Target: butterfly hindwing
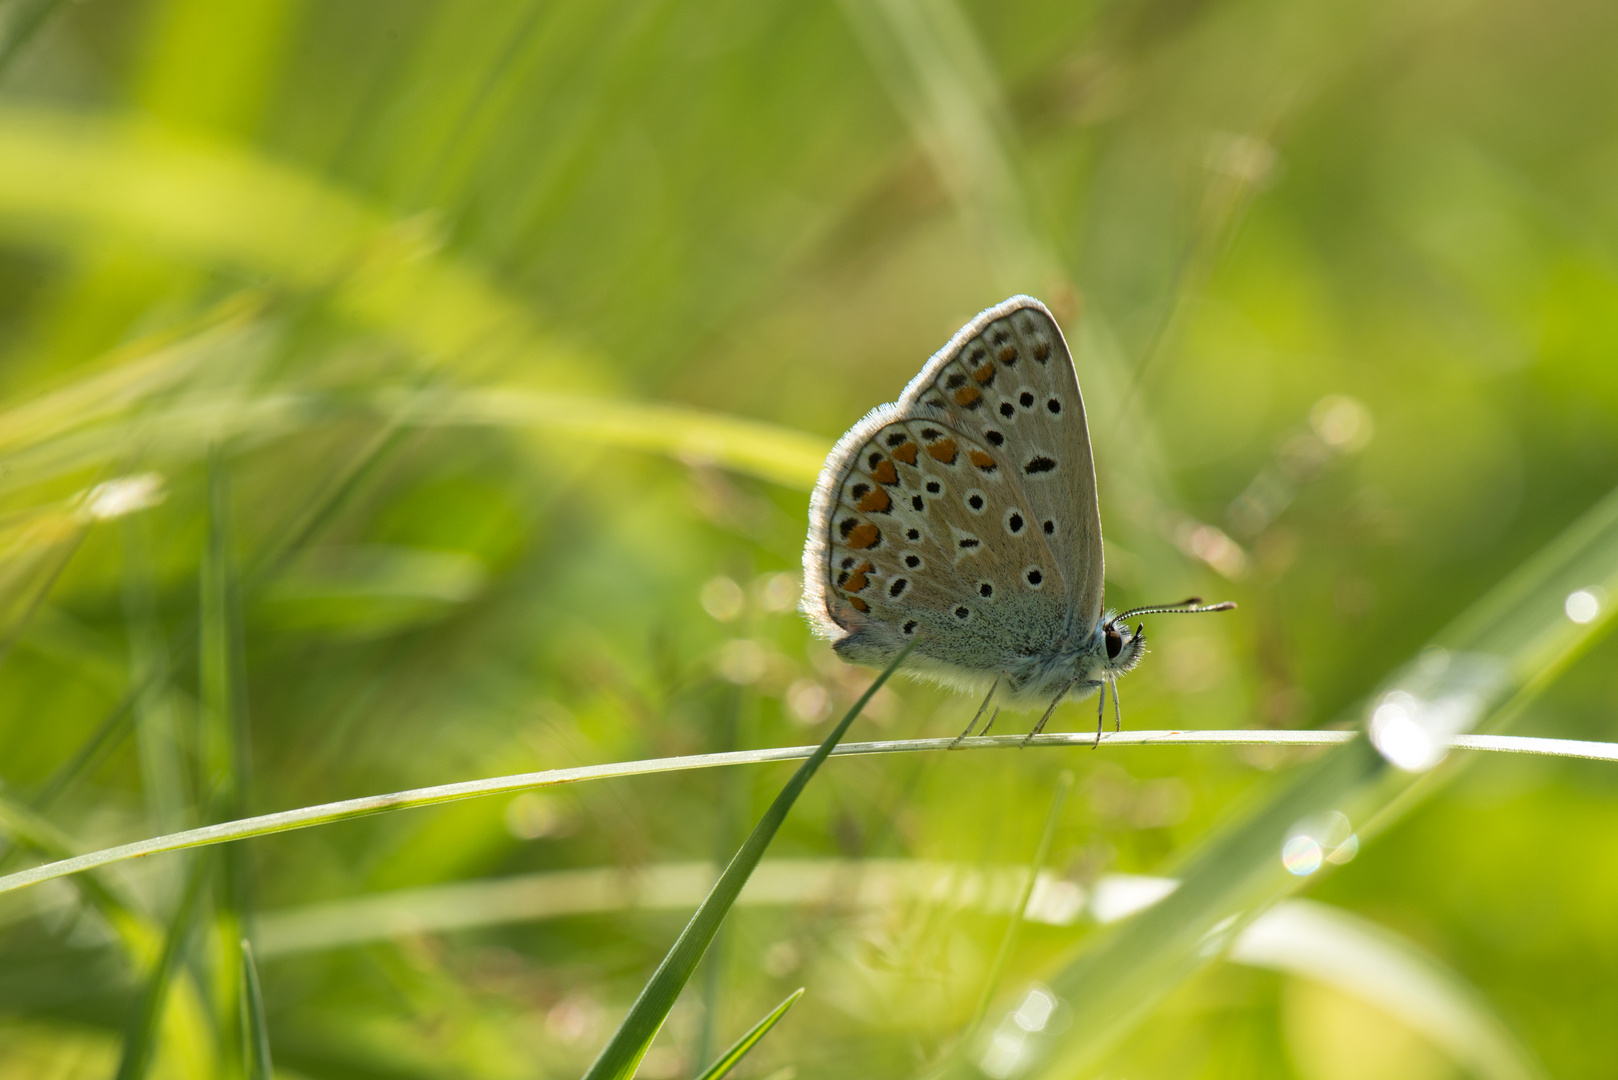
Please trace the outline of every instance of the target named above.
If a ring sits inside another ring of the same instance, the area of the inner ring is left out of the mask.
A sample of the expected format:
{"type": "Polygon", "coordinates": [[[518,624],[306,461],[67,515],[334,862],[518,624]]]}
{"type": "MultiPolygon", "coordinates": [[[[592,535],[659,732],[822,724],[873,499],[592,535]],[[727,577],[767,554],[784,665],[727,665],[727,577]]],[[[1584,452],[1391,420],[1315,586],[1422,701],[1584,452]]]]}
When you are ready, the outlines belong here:
{"type": "Polygon", "coordinates": [[[1072,626],[1093,626],[1101,605],[1101,548],[1089,441],[1072,361],[1057,325],[1039,302],[1019,296],[985,312],[966,326],[924,368],[895,404],[876,409],[842,439],[828,460],[815,493],[811,537],[805,553],[806,610],[847,660],[881,665],[919,633],[918,665],[961,683],[991,678],[1014,659],[1046,648],[1072,626]]]}

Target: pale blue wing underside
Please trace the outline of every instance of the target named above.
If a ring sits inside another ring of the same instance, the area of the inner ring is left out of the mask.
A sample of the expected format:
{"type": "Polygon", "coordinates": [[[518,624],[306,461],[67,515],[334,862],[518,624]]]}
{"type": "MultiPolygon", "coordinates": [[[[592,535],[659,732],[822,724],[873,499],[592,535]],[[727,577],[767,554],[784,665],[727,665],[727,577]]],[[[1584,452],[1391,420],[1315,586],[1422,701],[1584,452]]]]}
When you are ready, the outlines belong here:
{"type": "Polygon", "coordinates": [[[1101,614],[1103,583],[1102,547],[1093,462],[1081,395],[1069,350],[1055,320],[1039,301],[1019,295],[979,314],[934,355],[895,403],[874,409],[837,443],[816,484],[804,560],[804,610],[847,660],[881,666],[918,635],[915,666],[953,682],[969,685],[988,681],[1022,657],[1051,649],[1059,639],[1091,633],[1101,614]]]}

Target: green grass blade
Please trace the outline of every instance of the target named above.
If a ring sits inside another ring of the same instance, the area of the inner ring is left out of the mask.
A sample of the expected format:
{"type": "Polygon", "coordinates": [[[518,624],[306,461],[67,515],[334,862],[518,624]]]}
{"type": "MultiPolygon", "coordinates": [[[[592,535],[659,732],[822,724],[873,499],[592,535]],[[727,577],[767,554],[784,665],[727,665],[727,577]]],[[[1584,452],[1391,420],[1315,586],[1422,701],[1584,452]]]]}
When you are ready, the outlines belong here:
{"type": "Polygon", "coordinates": [[[712,464],[801,490],[810,490],[831,446],[828,439],[776,425],[691,408],[591,395],[539,392],[508,388],[456,392],[436,391],[416,395],[395,393],[381,395],[383,412],[418,423],[465,424],[523,427],[605,445],[623,446],[673,457],[679,460],[712,464]]]}
{"type": "Polygon", "coordinates": [[[1574,622],[1564,612],[1564,600],[1575,587],[1611,591],[1618,586],[1618,493],[1613,493],[1437,638],[1437,643],[1393,676],[1366,707],[1372,737],[1343,745],[1297,773],[1264,805],[1200,845],[1176,872],[1183,884],[1163,901],[1106,933],[1048,982],[1053,993],[1072,1010],[1073,1023],[1060,1035],[1029,1031],[992,1042],[952,1068],[951,1076],[1018,1075],[1049,1077],[1080,1075],[1097,1067],[1105,1054],[1183,979],[1223,952],[1244,927],[1305,885],[1329,851],[1352,831],[1362,840],[1387,827],[1450,772],[1433,770],[1457,736],[1473,728],[1498,729],[1519,715],[1527,702],[1595,639],[1609,621],[1574,622]],[[1283,844],[1300,841],[1303,860],[1283,861],[1283,844]]]}
{"type": "Polygon", "coordinates": [[[586,1074],[586,1080],[628,1080],[635,1071],[706,948],[799,795],[875,693],[886,683],[914,647],[913,642],[882,672],[786,784],[727,867],[640,994],[628,1013],[586,1074]]]}
{"type": "Polygon", "coordinates": [[[88,522],[75,506],[59,504],[23,515],[22,519],[0,530],[0,666],[5,661],[82,543],[88,522]]]}
{"type": "Polygon", "coordinates": [[[188,884],[170,922],[161,952],[150,973],[127,1031],[115,1080],[138,1080],[146,1074],[156,1050],[161,1023],[170,987],[180,963],[186,941],[189,937],[206,886],[210,878],[211,859],[202,856],[191,866],[188,884]]]}
{"type": "Polygon", "coordinates": [[[694,1080],[719,1080],[731,1069],[777,1024],[804,993],[804,988],[798,988],[750,1029],[719,1058],[699,1075],[694,1080]]]}
{"type": "Polygon", "coordinates": [[[240,940],[241,1001],[241,1024],[243,1032],[244,1070],[247,1080],[273,1080],[274,1073],[260,982],[251,945],[245,937],[240,940]]]}
{"type": "Polygon", "coordinates": [[[1278,906],[1247,929],[1237,940],[1229,956],[1233,962],[1283,972],[1329,985],[1386,1011],[1445,1051],[1455,1063],[1480,1080],[1544,1080],[1546,1073],[1475,988],[1414,944],[1349,911],[1313,901],[1293,900],[1278,906]]]}
{"type": "Polygon", "coordinates": [[[1016,937],[1040,874],[1046,862],[1064,806],[1075,782],[1074,773],[1065,769],[1059,776],[1042,833],[1029,869],[1026,881],[992,962],[971,1021],[962,1037],[962,1046],[969,1045],[987,1012],[1015,943],[1016,937]]]}
{"type": "Polygon", "coordinates": [[[146,515],[131,515],[122,522],[122,598],[129,645],[129,685],[142,788],[149,817],[162,831],[173,831],[186,824],[188,782],[173,691],[169,683],[170,647],[157,614],[156,584],[152,565],[153,543],[151,524],[146,515]]]}
{"type": "MultiPolygon", "coordinates": [[[[723,925],[711,943],[705,958],[701,989],[702,1019],[695,1043],[694,1060],[707,1060],[714,1048],[721,1011],[720,1004],[724,983],[727,932],[723,925]]],[[[714,804],[714,863],[716,868],[722,865],[734,846],[743,822],[738,791],[740,778],[735,771],[728,771],[718,776],[714,804]]],[[[747,688],[738,686],[727,695],[726,703],[719,716],[717,749],[721,752],[735,749],[740,715],[745,709],[752,713],[756,700],[747,688]]]]}
{"type": "Polygon", "coordinates": [[[207,539],[200,571],[198,661],[198,695],[201,712],[201,760],[205,783],[198,800],[219,816],[239,815],[240,789],[246,764],[244,731],[245,713],[240,694],[239,663],[239,635],[229,529],[229,492],[224,463],[218,447],[209,452],[208,475],[209,506],[207,539]]]}
{"type": "MultiPolygon", "coordinates": [[[[205,366],[238,348],[262,312],[262,299],[252,294],[239,294],[172,329],[150,335],[111,350],[94,363],[92,372],[0,413],[0,456],[12,470],[17,468],[13,458],[79,432],[124,417],[142,405],[176,390],[205,366]]],[[[119,446],[97,448],[106,451],[123,449],[119,446]]]]}
{"type": "MultiPolygon", "coordinates": [[[[243,811],[250,768],[248,717],[244,688],[241,612],[232,539],[229,477],[223,453],[217,445],[210,449],[208,461],[208,533],[200,571],[198,694],[201,716],[201,757],[206,786],[198,797],[210,817],[236,817],[243,811]]],[[[249,1034],[241,1024],[241,940],[248,884],[241,848],[226,848],[221,861],[221,873],[211,923],[210,945],[216,974],[213,1005],[216,1026],[230,1061],[247,1053],[249,1034]]]]}

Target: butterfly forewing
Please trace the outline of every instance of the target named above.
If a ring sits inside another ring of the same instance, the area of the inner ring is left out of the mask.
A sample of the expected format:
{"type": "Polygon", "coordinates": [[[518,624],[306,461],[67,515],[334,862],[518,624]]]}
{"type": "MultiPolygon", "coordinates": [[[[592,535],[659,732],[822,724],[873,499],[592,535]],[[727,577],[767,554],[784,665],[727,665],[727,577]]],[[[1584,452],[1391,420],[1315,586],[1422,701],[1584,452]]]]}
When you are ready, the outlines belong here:
{"type": "Polygon", "coordinates": [[[847,434],[834,451],[816,491],[811,541],[805,553],[806,608],[847,659],[880,664],[919,633],[918,656],[948,668],[980,672],[1041,650],[1075,624],[1089,631],[1101,611],[1101,548],[1088,434],[1071,360],[1056,323],[1036,300],[1015,298],[978,316],[929,362],[896,404],[879,408],[847,434]]]}

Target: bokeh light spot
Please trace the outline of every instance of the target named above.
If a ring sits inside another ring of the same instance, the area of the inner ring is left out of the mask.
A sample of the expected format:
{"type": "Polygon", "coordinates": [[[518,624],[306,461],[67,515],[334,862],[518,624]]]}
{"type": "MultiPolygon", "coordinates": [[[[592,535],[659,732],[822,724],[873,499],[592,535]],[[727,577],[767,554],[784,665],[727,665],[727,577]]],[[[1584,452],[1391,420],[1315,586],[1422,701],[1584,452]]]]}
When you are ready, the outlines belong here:
{"type": "Polygon", "coordinates": [[[1601,601],[1593,590],[1581,589],[1568,594],[1564,604],[1565,613],[1570,620],[1577,624],[1587,624],[1595,620],[1601,611],[1601,601]]]}
{"type": "Polygon", "coordinates": [[[1322,864],[1324,857],[1321,847],[1315,839],[1306,835],[1295,835],[1287,838],[1281,849],[1281,860],[1287,871],[1297,876],[1306,876],[1315,872],[1322,864]]]}
{"type": "Polygon", "coordinates": [[[710,616],[719,621],[726,622],[736,619],[742,613],[745,603],[745,595],[740,585],[728,576],[719,575],[708,580],[699,590],[699,600],[703,608],[710,616]]]}
{"type": "Polygon", "coordinates": [[[728,681],[742,686],[756,682],[764,675],[768,660],[768,654],[758,642],[747,639],[736,639],[726,643],[719,652],[716,666],[719,674],[728,681]]]}
{"type": "Polygon", "coordinates": [[[832,702],[829,694],[823,686],[811,679],[800,679],[794,681],[787,689],[785,700],[791,715],[794,719],[806,725],[818,724],[828,718],[832,710],[832,702]]]}
{"type": "Polygon", "coordinates": [[[1414,713],[1415,702],[1407,694],[1394,693],[1375,710],[1371,719],[1370,736],[1377,749],[1389,762],[1406,771],[1421,771],[1431,767],[1443,756],[1443,748],[1436,745],[1430,734],[1418,721],[1414,713]]]}

